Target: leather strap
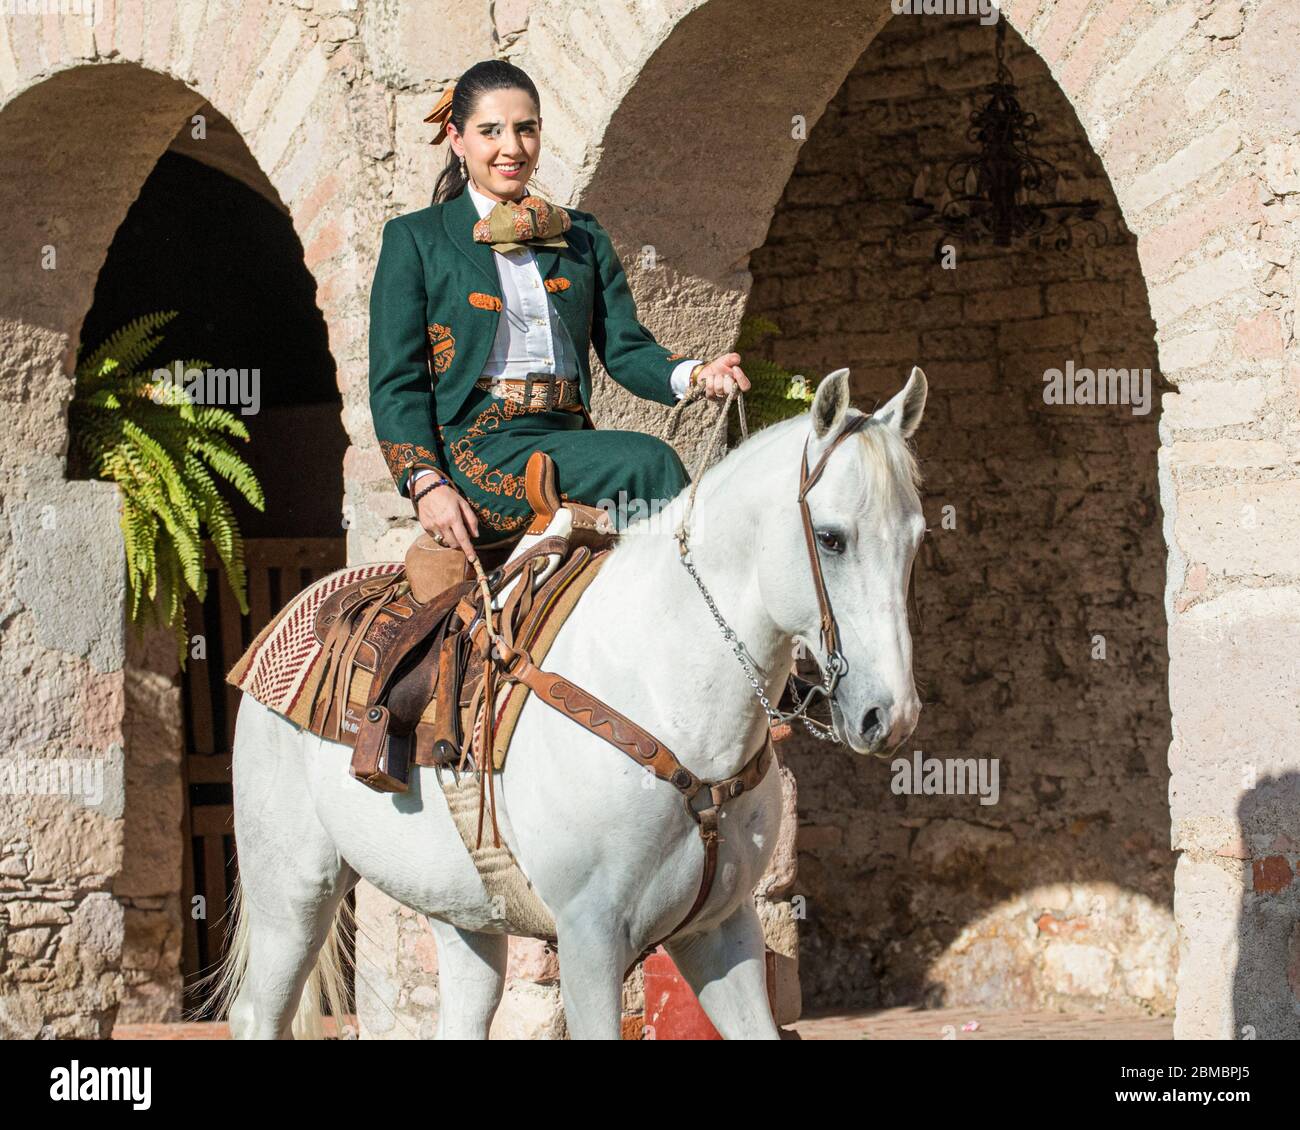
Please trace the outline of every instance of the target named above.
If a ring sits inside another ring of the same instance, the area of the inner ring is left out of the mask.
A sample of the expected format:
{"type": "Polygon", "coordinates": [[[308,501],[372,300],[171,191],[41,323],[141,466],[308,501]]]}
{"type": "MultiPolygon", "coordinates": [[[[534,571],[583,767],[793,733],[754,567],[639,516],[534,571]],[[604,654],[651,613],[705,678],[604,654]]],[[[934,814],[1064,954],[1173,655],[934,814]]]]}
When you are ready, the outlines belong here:
{"type": "Polygon", "coordinates": [[[838,652],[838,631],[825,583],[806,495],[820,478],[830,456],[838,445],[865,425],[872,417],[860,413],[825,448],[812,471],[808,470],[807,439],[804,445],[801,466],[801,475],[798,499],[805,538],[819,611],[821,639],[827,658],[838,652]]]}
{"type": "Polygon", "coordinates": [[[696,899],[685,917],[669,933],[644,950],[637,960],[683,929],[694,918],[708,899],[716,872],[721,809],[726,802],[756,788],[764,778],[774,757],[770,729],[765,735],[763,745],[737,774],[717,782],[703,781],[682,765],[676,755],[648,732],[597,697],[554,674],[537,668],[525,652],[518,652],[514,663],[500,676],[503,680],[524,682],[541,700],[614,746],[637,763],[651,769],[657,778],[669,782],[682,794],[687,811],[696,822],[705,848],[704,868],[696,899]],[[711,803],[699,812],[691,805],[695,796],[706,789],[711,803]]]}
{"type": "Polygon", "coordinates": [[[461,735],[459,728],[459,705],[457,698],[459,686],[461,643],[459,636],[450,634],[443,639],[439,652],[439,663],[435,693],[434,728],[433,744],[438,756],[438,762],[445,762],[460,754],[461,735]]]}
{"type": "Polygon", "coordinates": [[[346,711],[355,655],[371,625],[382,609],[406,582],[397,574],[362,586],[361,596],[346,614],[340,616],[330,630],[324,645],[325,655],[324,663],[328,673],[328,682],[324,679],[316,685],[309,708],[314,727],[318,725],[322,731],[331,709],[335,710],[334,740],[338,740],[346,711]],[[316,722],[316,712],[323,684],[325,687],[323,716],[316,722]],[[352,624],[359,616],[360,624],[352,635],[352,624]]]}
{"type": "MultiPolygon", "coordinates": [[[[398,625],[392,640],[374,674],[370,689],[368,703],[382,702],[388,690],[389,683],[401,663],[424,642],[428,641],[441,620],[465,597],[474,591],[477,581],[469,580],[454,586],[433,600],[417,606],[413,615],[398,625]]],[[[358,641],[365,633],[357,632],[358,641]]]]}
{"type": "Polygon", "coordinates": [[[552,535],[541,540],[502,567],[500,580],[493,587],[497,592],[505,587],[511,579],[518,575],[531,560],[553,554],[565,554],[571,545],[569,539],[561,535],[552,535]]]}
{"type": "Polygon", "coordinates": [[[506,680],[523,682],[543,701],[605,740],[637,763],[651,769],[658,778],[671,784],[689,799],[705,784],[682,765],[672,752],[644,729],[595,696],[558,675],[537,668],[526,653],[519,653],[519,658],[507,668],[503,676],[506,680]]]}
{"type": "Polygon", "coordinates": [[[717,857],[717,844],[722,841],[718,831],[720,809],[726,801],[756,788],[765,776],[774,758],[770,729],[759,752],[734,776],[708,786],[714,805],[700,814],[700,828],[705,847],[705,857],[701,884],[694,903],[686,915],[669,933],[647,946],[625,971],[624,980],[635,965],[665,941],[677,934],[692,921],[707,900],[716,873],[717,857]]]}
{"type": "Polygon", "coordinates": [[[801,503],[810,488],[819,480],[830,455],[839,444],[869,422],[872,417],[866,414],[860,414],[853,418],[824,450],[812,472],[808,473],[807,462],[807,439],[803,451],[803,465],[798,499],[801,503]]]}
{"type": "Polygon", "coordinates": [[[494,397],[535,409],[558,410],[572,410],[580,403],[580,381],[575,377],[557,377],[553,374],[530,374],[525,378],[511,378],[505,377],[481,378],[475,382],[475,387],[492,393],[494,397]],[[536,380],[537,376],[554,378],[547,380],[536,380]]]}

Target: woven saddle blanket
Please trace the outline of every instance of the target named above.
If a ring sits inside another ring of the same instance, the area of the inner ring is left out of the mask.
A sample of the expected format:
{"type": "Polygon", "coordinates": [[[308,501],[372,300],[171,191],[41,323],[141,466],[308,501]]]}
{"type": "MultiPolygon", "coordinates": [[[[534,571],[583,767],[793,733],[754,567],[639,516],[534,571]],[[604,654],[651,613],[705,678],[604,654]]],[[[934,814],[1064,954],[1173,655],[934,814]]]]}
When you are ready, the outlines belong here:
{"type": "MultiPolygon", "coordinates": [[[[382,562],[349,567],[317,580],[296,596],[264,627],[228,673],[225,680],[303,729],[311,729],[312,690],[319,686],[327,657],[316,619],[321,607],[339,590],[362,580],[397,575],[403,568],[403,562],[382,562]]],[[[528,648],[534,662],[540,664],[579,597],[597,574],[604,558],[597,555],[566,587],[560,597],[550,605],[528,648]]],[[[523,683],[501,684],[496,694],[492,761],[496,770],[502,770],[518,716],[530,691],[523,683]]],[[[371,688],[371,672],[356,666],[348,690],[349,713],[361,715],[371,688]]],[[[482,717],[471,717],[470,703],[462,703],[461,730],[477,750],[482,717]]],[[[423,737],[433,726],[436,703],[429,701],[417,727],[417,745],[423,746],[423,737]]]]}

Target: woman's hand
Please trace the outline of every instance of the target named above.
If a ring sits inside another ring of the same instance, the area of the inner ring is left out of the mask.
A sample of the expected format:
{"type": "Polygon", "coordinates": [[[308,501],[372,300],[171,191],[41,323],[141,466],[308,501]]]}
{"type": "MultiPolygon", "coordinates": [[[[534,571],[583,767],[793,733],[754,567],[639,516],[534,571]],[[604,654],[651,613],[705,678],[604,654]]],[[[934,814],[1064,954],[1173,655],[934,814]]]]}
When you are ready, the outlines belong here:
{"type": "Polygon", "coordinates": [[[721,400],[726,398],[734,388],[738,387],[743,392],[751,387],[750,381],[740,368],[739,363],[741,359],[739,353],[731,352],[722,355],[699,370],[696,376],[696,385],[703,386],[705,398],[721,400]]]}
{"type": "Polygon", "coordinates": [[[470,562],[474,561],[477,555],[471,543],[471,536],[479,536],[477,517],[470,503],[451,484],[442,484],[430,491],[421,498],[418,505],[418,518],[423,529],[447,546],[461,548],[470,562]]]}

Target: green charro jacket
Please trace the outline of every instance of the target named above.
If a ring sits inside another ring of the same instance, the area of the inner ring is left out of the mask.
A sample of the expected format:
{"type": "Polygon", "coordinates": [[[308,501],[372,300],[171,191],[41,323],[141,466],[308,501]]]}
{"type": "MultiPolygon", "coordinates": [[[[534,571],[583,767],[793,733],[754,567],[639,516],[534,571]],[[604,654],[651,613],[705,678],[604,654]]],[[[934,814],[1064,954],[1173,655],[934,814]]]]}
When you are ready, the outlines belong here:
{"type": "MultiPolygon", "coordinates": [[[[502,307],[501,288],[491,245],[473,241],[472,229],[479,216],[467,189],[451,200],[390,219],[385,225],[370,297],[369,354],[369,396],[376,436],[399,493],[406,494],[410,472],[421,467],[440,470],[435,453],[435,428],[454,419],[482,372],[493,346],[502,307]]],[[[581,402],[591,410],[590,345],[614,380],[639,396],[670,406],[678,402],[669,382],[675,365],[688,355],[662,347],[638,320],[635,302],[619,258],[606,231],[590,213],[565,208],[573,221],[564,247],[533,247],[540,274],[574,345],[580,372],[581,402]]]]}

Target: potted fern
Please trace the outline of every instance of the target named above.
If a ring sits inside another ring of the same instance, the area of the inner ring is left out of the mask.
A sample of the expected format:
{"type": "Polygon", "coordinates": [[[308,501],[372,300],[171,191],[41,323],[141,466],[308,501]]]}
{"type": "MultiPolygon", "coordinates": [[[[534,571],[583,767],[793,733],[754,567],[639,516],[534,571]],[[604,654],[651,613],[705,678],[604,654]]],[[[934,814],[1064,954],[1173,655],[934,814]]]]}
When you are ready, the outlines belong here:
{"type": "MultiPolygon", "coordinates": [[[[202,603],[206,595],[207,578],[204,566],[203,528],[211,539],[242,612],[248,613],[243,542],[232,510],[218,488],[216,475],[229,481],[252,506],[263,511],[265,503],[261,485],[226,437],[249,441],[248,431],[238,416],[220,407],[192,403],[184,388],[175,383],[158,380],[144,362],[163,340],[154,333],[177,315],[176,310],[136,318],[91,351],[82,350],[76,367],[74,398],[69,410],[74,470],[82,476],[117,482],[122,494],[121,526],[125,542],[127,569],[127,616],[140,638],[148,624],[170,627],[177,639],[179,665],[185,669],[188,647],[184,602],[189,591],[202,603]]],[[[179,371],[209,368],[206,361],[185,361],[179,371]]]]}

